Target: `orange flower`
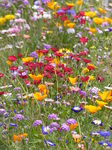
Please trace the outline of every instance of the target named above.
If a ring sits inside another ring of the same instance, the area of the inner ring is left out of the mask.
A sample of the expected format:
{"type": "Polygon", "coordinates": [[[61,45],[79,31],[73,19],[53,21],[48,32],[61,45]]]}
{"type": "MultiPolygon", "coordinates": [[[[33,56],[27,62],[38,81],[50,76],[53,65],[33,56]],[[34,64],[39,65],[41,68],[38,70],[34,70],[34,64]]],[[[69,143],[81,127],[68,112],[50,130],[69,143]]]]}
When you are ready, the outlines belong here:
{"type": "Polygon", "coordinates": [[[16,135],[14,133],[13,138],[14,143],[16,141],[20,141],[28,135],[25,133],[22,134],[16,135]]]}
{"type": "Polygon", "coordinates": [[[44,75],[42,74],[43,75],[39,74],[37,76],[35,75],[29,74],[30,78],[34,79],[32,80],[38,81],[42,79],[44,75]]]}
{"type": "Polygon", "coordinates": [[[103,14],[107,13],[105,12],[107,11],[101,8],[98,8],[99,12],[103,14]]]}
{"type": "Polygon", "coordinates": [[[40,57],[44,54],[38,50],[36,50],[36,52],[39,58],[40,57]]]}
{"type": "Polygon", "coordinates": [[[68,77],[71,84],[74,85],[76,83],[77,79],[77,77],[73,78],[72,77],[68,77]]]}
{"type": "Polygon", "coordinates": [[[43,95],[39,92],[34,93],[33,95],[36,100],[41,101],[48,96],[46,95],[47,94],[43,95]]]}
{"type": "Polygon", "coordinates": [[[78,125],[77,123],[73,124],[69,124],[69,126],[70,130],[74,130],[78,125]]]}
{"type": "Polygon", "coordinates": [[[40,91],[41,92],[45,90],[46,89],[46,85],[42,84],[41,84],[39,85],[38,86],[38,87],[40,91]]]}

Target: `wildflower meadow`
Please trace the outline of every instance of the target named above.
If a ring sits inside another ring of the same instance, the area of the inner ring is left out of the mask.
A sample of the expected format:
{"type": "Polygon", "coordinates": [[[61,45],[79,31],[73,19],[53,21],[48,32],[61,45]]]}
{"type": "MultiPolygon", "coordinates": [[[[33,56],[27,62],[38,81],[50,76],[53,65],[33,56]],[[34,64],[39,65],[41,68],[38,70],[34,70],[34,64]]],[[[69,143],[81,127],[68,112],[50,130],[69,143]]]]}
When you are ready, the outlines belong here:
{"type": "Polygon", "coordinates": [[[82,150],[104,150],[108,149],[112,150],[112,69],[112,17],[108,12],[108,8],[102,5],[102,0],[56,0],[0,0],[0,150],[82,150]]]}

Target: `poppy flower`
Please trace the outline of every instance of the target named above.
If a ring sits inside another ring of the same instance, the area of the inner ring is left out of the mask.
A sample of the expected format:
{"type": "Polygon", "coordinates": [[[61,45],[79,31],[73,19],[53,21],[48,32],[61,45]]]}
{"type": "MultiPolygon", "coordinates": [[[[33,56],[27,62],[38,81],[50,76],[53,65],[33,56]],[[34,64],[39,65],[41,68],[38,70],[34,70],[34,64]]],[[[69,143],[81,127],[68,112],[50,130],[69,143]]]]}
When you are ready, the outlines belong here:
{"type": "Polygon", "coordinates": [[[13,56],[8,56],[8,60],[12,62],[15,62],[17,58],[16,57],[12,55],[13,56]]]}
{"type": "Polygon", "coordinates": [[[22,58],[23,56],[23,54],[19,54],[18,52],[17,57],[22,58]]]}
{"type": "Polygon", "coordinates": [[[80,42],[84,44],[88,42],[88,38],[84,37],[80,38],[79,37],[80,42]]]}
{"type": "Polygon", "coordinates": [[[13,66],[9,68],[9,70],[14,71],[18,69],[18,67],[14,66],[13,66]]]}
{"type": "Polygon", "coordinates": [[[44,75],[42,74],[43,75],[39,74],[37,76],[35,75],[29,74],[29,77],[36,81],[38,81],[42,79],[44,75]]]}
{"type": "Polygon", "coordinates": [[[91,61],[92,60],[84,59],[82,60],[86,63],[90,63],[91,61]]]}
{"type": "Polygon", "coordinates": [[[104,93],[98,92],[99,97],[104,101],[108,100],[106,101],[108,101],[112,100],[111,92],[112,94],[111,90],[107,91],[102,92],[104,93]]]}
{"type": "Polygon", "coordinates": [[[48,96],[46,95],[47,94],[43,95],[39,92],[37,92],[33,94],[33,96],[36,100],[41,101],[48,96]]]}
{"type": "Polygon", "coordinates": [[[22,58],[22,62],[24,63],[28,63],[32,61],[33,61],[33,57],[25,57],[27,58],[22,58]]]}

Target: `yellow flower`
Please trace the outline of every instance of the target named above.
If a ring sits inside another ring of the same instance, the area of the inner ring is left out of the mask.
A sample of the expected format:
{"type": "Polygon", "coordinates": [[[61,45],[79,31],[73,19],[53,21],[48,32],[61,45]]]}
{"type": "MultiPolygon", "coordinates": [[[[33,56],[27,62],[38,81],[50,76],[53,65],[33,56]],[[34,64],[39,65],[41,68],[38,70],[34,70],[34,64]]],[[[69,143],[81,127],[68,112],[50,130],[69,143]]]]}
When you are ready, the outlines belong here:
{"type": "Polygon", "coordinates": [[[50,0],[47,4],[47,7],[51,9],[52,10],[56,10],[60,8],[60,7],[57,2],[52,2],[54,1],[51,2],[50,0]]]}
{"type": "Polygon", "coordinates": [[[8,14],[10,15],[6,15],[4,18],[7,20],[12,20],[16,17],[14,15],[8,14]]]}
{"type": "Polygon", "coordinates": [[[25,57],[27,58],[22,58],[22,62],[27,63],[33,61],[33,57],[25,57]]]}
{"type": "Polygon", "coordinates": [[[68,22],[69,23],[71,22],[69,20],[65,20],[64,23],[64,27],[67,26],[68,22]]]}
{"type": "Polygon", "coordinates": [[[38,74],[37,76],[35,75],[29,74],[30,78],[31,78],[36,81],[38,81],[42,79],[44,75],[38,74]]]}
{"type": "Polygon", "coordinates": [[[58,27],[62,26],[61,23],[57,22],[56,25],[58,27]]]}
{"type": "Polygon", "coordinates": [[[11,61],[7,60],[6,63],[10,66],[12,64],[11,61]]]}
{"type": "Polygon", "coordinates": [[[94,76],[89,76],[89,79],[90,81],[95,80],[94,76]]]}
{"type": "Polygon", "coordinates": [[[99,106],[86,105],[85,104],[85,109],[87,109],[87,111],[91,113],[92,114],[93,114],[99,110],[101,110],[101,107],[99,106]]]}
{"type": "Polygon", "coordinates": [[[91,17],[92,18],[96,16],[96,13],[91,11],[87,12],[85,12],[85,16],[91,17]]]}
{"type": "Polygon", "coordinates": [[[105,21],[101,18],[95,17],[94,19],[93,17],[93,21],[96,23],[94,24],[101,24],[105,21]]]}
{"type": "Polygon", "coordinates": [[[71,84],[74,85],[76,83],[77,79],[77,77],[73,78],[72,77],[68,77],[71,84]]]}
{"type": "Polygon", "coordinates": [[[94,28],[89,28],[89,31],[93,33],[93,34],[97,32],[98,31],[94,28]]]}
{"type": "Polygon", "coordinates": [[[83,1],[79,0],[75,3],[78,4],[79,6],[82,5],[83,1]]]}
{"type": "Polygon", "coordinates": [[[69,49],[65,48],[63,48],[59,49],[59,52],[62,53],[69,53],[73,52],[69,49]]]}
{"type": "Polygon", "coordinates": [[[66,5],[70,7],[72,7],[76,5],[76,4],[68,2],[65,2],[66,5]]]}
{"type": "Polygon", "coordinates": [[[75,25],[75,23],[67,23],[67,27],[69,28],[73,28],[75,25]]]}
{"type": "Polygon", "coordinates": [[[47,34],[51,34],[53,32],[51,31],[47,31],[47,34]]]}
{"type": "Polygon", "coordinates": [[[105,12],[107,11],[101,8],[98,8],[99,12],[103,14],[107,13],[105,12]]]}
{"type": "Polygon", "coordinates": [[[109,103],[107,103],[102,101],[96,100],[96,103],[101,107],[102,107],[107,104],[109,103]]]}
{"type": "Polygon", "coordinates": [[[43,95],[39,92],[34,93],[33,95],[36,100],[41,101],[48,96],[46,95],[47,94],[43,95]]]}
{"type": "Polygon", "coordinates": [[[107,91],[102,92],[104,93],[98,92],[99,97],[104,101],[108,100],[108,101],[112,100],[111,91],[111,90],[107,91]]]}
{"type": "Polygon", "coordinates": [[[83,71],[85,75],[87,72],[89,72],[89,69],[88,68],[84,68],[83,71]]]}
{"type": "Polygon", "coordinates": [[[4,24],[6,21],[6,19],[2,17],[0,17],[0,25],[4,25],[4,24]]]}

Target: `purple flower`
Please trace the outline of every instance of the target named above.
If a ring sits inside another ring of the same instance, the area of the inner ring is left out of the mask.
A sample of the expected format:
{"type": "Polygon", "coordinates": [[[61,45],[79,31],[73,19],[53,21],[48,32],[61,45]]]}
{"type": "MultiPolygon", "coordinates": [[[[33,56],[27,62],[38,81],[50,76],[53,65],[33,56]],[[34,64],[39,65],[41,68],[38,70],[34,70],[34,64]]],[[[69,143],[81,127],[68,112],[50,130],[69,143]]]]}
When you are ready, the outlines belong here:
{"type": "Polygon", "coordinates": [[[53,143],[49,140],[44,140],[45,144],[49,145],[50,146],[55,146],[57,145],[53,143]]]}
{"type": "Polygon", "coordinates": [[[36,60],[38,56],[36,52],[34,51],[35,52],[31,52],[29,56],[32,57],[34,57],[36,60]]]}
{"type": "Polygon", "coordinates": [[[59,128],[59,124],[57,122],[53,122],[48,126],[51,128],[55,127],[58,128],[59,128]]]}
{"type": "Polygon", "coordinates": [[[42,1],[40,2],[45,4],[51,0],[40,0],[42,1]]]}
{"type": "Polygon", "coordinates": [[[38,120],[34,121],[32,126],[35,126],[43,124],[42,123],[42,121],[41,120],[38,120]]]}
{"type": "Polygon", "coordinates": [[[102,126],[103,125],[101,121],[102,120],[96,120],[96,119],[91,122],[91,123],[95,125],[96,126],[102,126]]]}
{"type": "Polygon", "coordinates": [[[79,90],[79,94],[85,96],[86,94],[86,92],[81,90],[79,90]]]}
{"type": "Polygon", "coordinates": [[[71,9],[72,10],[67,10],[67,14],[74,15],[75,15],[75,11],[71,9]]]}
{"type": "Polygon", "coordinates": [[[64,130],[66,132],[70,131],[69,130],[69,126],[65,123],[64,122],[61,126],[60,130],[64,130]]]}
{"type": "Polygon", "coordinates": [[[76,120],[72,118],[70,119],[69,119],[65,122],[68,124],[76,124],[76,120]]]}
{"type": "Polygon", "coordinates": [[[112,144],[107,141],[105,142],[101,141],[97,143],[101,144],[99,145],[106,146],[106,148],[110,148],[112,145],[112,144]]]}
{"type": "Polygon", "coordinates": [[[16,114],[15,117],[19,122],[21,120],[25,118],[24,117],[22,114],[16,114]]]}
{"type": "Polygon", "coordinates": [[[46,126],[42,126],[42,131],[43,135],[44,135],[48,134],[50,129],[49,126],[44,127],[46,126]]]}
{"type": "Polygon", "coordinates": [[[21,91],[21,88],[20,87],[16,87],[12,90],[17,91],[21,91]]]}
{"type": "Polygon", "coordinates": [[[73,106],[73,108],[71,110],[75,112],[76,113],[77,113],[83,110],[82,109],[80,106],[73,106]]]}
{"type": "Polygon", "coordinates": [[[107,137],[111,135],[112,134],[108,131],[100,131],[100,136],[107,137]]]}
{"type": "Polygon", "coordinates": [[[57,115],[55,114],[49,114],[48,117],[48,119],[55,119],[53,120],[57,119],[57,115]]]}
{"type": "Polygon", "coordinates": [[[17,127],[17,124],[11,123],[8,125],[11,127],[17,127]]]}

